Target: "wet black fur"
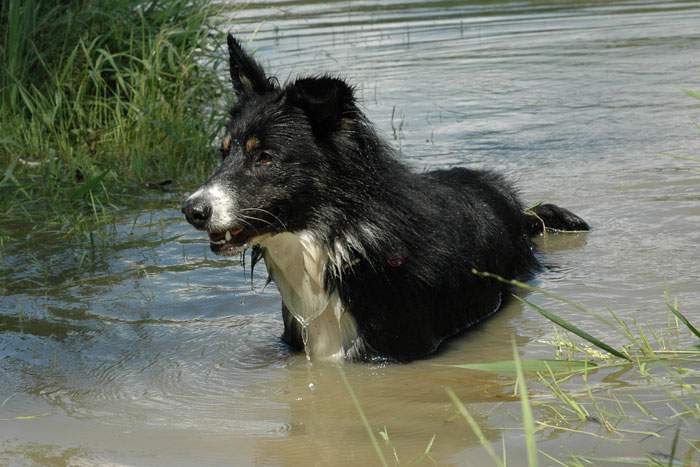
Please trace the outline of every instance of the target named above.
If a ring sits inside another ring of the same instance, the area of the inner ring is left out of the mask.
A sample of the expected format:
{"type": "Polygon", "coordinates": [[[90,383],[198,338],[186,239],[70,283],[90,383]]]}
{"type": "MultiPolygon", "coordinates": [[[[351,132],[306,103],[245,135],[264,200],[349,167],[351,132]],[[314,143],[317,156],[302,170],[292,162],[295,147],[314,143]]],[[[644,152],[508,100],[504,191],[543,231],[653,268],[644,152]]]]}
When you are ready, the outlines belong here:
{"type": "MultiPolygon", "coordinates": [[[[526,278],[539,267],[529,237],[541,232],[544,224],[560,230],[588,230],[586,223],[571,212],[553,205],[542,205],[533,209],[537,216],[524,214],[524,207],[513,187],[505,178],[494,172],[461,168],[414,173],[396,159],[394,150],[378,134],[357,105],[352,88],[344,80],[327,75],[302,78],[282,86],[269,78],[233,37],[229,36],[232,81],[238,98],[227,131],[234,142],[212,179],[235,190],[240,206],[264,209],[270,213],[257,212],[261,222],[250,221],[255,232],[311,230],[332,252],[336,240],[356,239],[360,248],[350,248],[352,261],[339,272],[328,265],[324,284],[329,293],[336,291],[357,323],[363,343],[359,358],[385,357],[406,362],[433,353],[443,341],[495,312],[511,293],[503,283],[473,275],[472,270],[487,271],[508,278],[526,278]],[[245,141],[253,135],[262,143],[254,151],[245,151],[245,141]]],[[[299,325],[285,312],[285,340],[300,346],[299,325]]]]}

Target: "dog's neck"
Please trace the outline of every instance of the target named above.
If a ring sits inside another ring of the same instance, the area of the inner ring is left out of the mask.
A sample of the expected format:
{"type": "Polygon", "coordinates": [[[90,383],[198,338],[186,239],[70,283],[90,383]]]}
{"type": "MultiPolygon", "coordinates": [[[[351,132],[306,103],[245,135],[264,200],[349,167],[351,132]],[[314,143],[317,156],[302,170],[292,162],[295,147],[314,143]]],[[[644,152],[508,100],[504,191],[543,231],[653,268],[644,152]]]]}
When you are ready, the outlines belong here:
{"type": "Polygon", "coordinates": [[[347,247],[340,241],[330,250],[309,231],[287,232],[261,238],[259,242],[264,249],[263,255],[269,273],[277,285],[282,297],[283,303],[305,331],[304,341],[307,355],[315,358],[328,359],[341,359],[347,354],[357,342],[357,329],[354,319],[344,308],[336,290],[330,293],[324,288],[324,274],[328,265],[335,270],[341,270],[346,261],[350,261],[347,247]]]}

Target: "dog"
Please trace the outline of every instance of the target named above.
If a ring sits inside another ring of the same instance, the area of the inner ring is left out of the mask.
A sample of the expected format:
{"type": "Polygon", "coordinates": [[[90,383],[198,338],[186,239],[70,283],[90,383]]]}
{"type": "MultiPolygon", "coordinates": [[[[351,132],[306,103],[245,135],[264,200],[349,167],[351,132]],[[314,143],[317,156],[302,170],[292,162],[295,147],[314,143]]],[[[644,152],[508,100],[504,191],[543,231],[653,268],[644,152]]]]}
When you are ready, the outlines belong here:
{"type": "Polygon", "coordinates": [[[219,255],[235,255],[251,247],[253,263],[263,258],[270,277],[277,285],[282,298],[283,338],[293,348],[306,350],[308,358],[408,361],[429,356],[445,341],[497,312],[511,292],[505,282],[475,274],[474,270],[489,272],[505,279],[527,279],[540,268],[530,239],[548,229],[567,231],[589,231],[588,223],[570,211],[551,204],[539,205],[526,212],[514,187],[502,176],[491,171],[460,168],[414,173],[396,158],[396,151],[380,136],[359,107],[353,87],[339,77],[328,75],[303,76],[284,85],[265,73],[263,68],[230,33],[227,38],[232,84],[236,97],[221,145],[221,163],[210,178],[184,202],[182,210],[190,224],[208,233],[212,251],[219,255]]]}

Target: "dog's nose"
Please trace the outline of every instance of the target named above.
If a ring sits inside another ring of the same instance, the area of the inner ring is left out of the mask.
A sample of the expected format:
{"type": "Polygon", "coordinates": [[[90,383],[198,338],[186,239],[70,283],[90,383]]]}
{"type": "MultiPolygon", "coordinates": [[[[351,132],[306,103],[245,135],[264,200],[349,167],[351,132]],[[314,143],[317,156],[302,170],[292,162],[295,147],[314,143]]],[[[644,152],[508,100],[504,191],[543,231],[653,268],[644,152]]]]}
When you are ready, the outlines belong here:
{"type": "Polygon", "coordinates": [[[212,213],[212,208],[203,198],[194,198],[186,201],[182,208],[182,211],[188,222],[198,229],[202,229],[210,218],[212,213]]]}

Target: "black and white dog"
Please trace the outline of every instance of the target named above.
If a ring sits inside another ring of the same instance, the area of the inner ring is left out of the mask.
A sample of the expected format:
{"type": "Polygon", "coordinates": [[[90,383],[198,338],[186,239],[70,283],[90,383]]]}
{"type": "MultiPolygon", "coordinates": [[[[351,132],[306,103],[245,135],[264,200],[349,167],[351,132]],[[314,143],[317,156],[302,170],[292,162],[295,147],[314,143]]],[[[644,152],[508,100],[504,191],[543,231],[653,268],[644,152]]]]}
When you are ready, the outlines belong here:
{"type": "Polygon", "coordinates": [[[588,229],[586,222],[567,210],[550,204],[537,206],[527,216],[514,188],[497,173],[460,168],[414,173],[396,159],[394,150],[380,137],[358,106],[352,88],[342,79],[326,75],[300,78],[281,87],[229,34],[230,73],[237,99],[221,147],[221,164],[209,180],[187,199],[182,209],[191,225],[208,232],[212,250],[219,255],[231,255],[253,247],[253,260],[262,257],[281,294],[285,341],[296,348],[305,348],[313,357],[366,359],[381,358],[406,361],[431,354],[445,340],[498,311],[510,290],[501,282],[473,274],[472,269],[489,272],[507,279],[527,277],[539,267],[529,238],[547,228],[579,231],[588,229]]]}

